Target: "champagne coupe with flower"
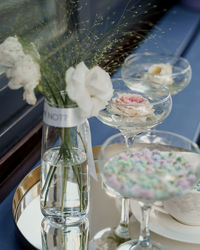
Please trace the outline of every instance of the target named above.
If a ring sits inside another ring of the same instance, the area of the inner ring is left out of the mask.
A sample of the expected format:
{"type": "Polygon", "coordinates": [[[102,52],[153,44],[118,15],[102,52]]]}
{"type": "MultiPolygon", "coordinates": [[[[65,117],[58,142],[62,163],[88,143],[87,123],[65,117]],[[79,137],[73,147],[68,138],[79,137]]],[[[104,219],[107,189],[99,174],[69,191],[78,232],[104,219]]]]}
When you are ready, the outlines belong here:
{"type": "MultiPolygon", "coordinates": [[[[154,127],[163,121],[171,111],[172,103],[171,97],[168,89],[158,84],[151,81],[142,83],[138,86],[137,90],[132,90],[125,85],[124,80],[119,78],[112,80],[114,92],[112,99],[109,102],[105,109],[104,109],[99,112],[98,119],[107,125],[119,129],[123,135],[126,142],[126,146],[132,145],[135,136],[145,130],[154,127]]],[[[114,250],[118,243],[129,239],[130,238],[128,230],[129,218],[129,198],[122,196],[118,193],[110,190],[109,186],[103,185],[108,194],[122,198],[121,220],[119,225],[115,229],[109,228],[104,229],[97,233],[94,238],[97,246],[104,242],[109,245],[108,241],[112,244],[115,244],[109,239],[112,237],[116,243],[114,250]]]]}
{"type": "Polygon", "coordinates": [[[156,201],[162,201],[172,199],[182,195],[189,191],[196,183],[200,177],[200,151],[198,147],[195,143],[184,137],[174,133],[155,130],[151,130],[151,132],[147,131],[135,136],[134,141],[127,148],[125,137],[120,133],[112,136],[106,140],[101,149],[99,154],[98,161],[99,170],[105,184],[125,198],[132,198],[137,199],[141,207],[141,227],[139,239],[128,241],[120,245],[117,249],[119,250],[138,249],[136,250],[165,249],[158,243],[150,240],[149,223],[149,217],[152,204],[156,201]],[[151,143],[151,138],[148,139],[149,143],[144,143],[142,139],[143,135],[150,137],[158,136],[167,142],[164,146],[158,142],[151,143]]]}
{"type": "Polygon", "coordinates": [[[138,53],[130,55],[126,58],[122,66],[121,74],[123,78],[128,79],[132,79],[132,81],[125,81],[127,85],[130,89],[134,89],[136,83],[136,86],[140,80],[142,82],[146,80],[150,80],[161,84],[168,87],[171,95],[177,94],[185,88],[189,83],[191,79],[192,73],[191,67],[189,63],[186,58],[176,56],[160,54],[152,53],[138,53]]]}

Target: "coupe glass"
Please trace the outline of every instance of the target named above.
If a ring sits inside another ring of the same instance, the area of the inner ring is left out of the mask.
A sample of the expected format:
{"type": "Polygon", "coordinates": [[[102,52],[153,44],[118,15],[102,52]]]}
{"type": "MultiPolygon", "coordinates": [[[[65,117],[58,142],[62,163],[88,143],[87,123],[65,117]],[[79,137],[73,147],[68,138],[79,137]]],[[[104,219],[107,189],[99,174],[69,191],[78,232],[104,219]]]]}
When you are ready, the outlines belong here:
{"type": "Polygon", "coordinates": [[[139,81],[142,82],[145,80],[152,80],[163,85],[168,87],[171,95],[176,94],[184,89],[189,83],[191,79],[192,74],[191,67],[189,63],[186,58],[176,56],[160,54],[152,53],[142,53],[140,54],[133,54],[127,57],[123,63],[121,72],[122,78],[131,78],[133,81],[125,81],[129,88],[134,89],[134,84],[138,84],[139,81]]]}
{"type": "Polygon", "coordinates": [[[150,240],[149,223],[149,216],[152,204],[156,201],[162,201],[171,199],[184,194],[190,190],[196,183],[200,176],[200,151],[198,147],[195,143],[184,137],[174,133],[152,130],[151,132],[147,131],[135,136],[134,142],[127,149],[125,137],[120,133],[108,138],[102,146],[98,159],[98,164],[100,173],[105,184],[125,198],[133,198],[138,200],[141,207],[142,216],[141,217],[141,229],[139,239],[128,241],[120,245],[117,249],[124,250],[130,250],[137,249],[144,250],[155,249],[153,250],[166,249],[158,243],[150,240]],[[144,143],[141,139],[144,134],[149,137],[150,143],[144,143]],[[166,144],[159,144],[154,139],[158,137],[163,138],[166,144]]]}
{"type": "Polygon", "coordinates": [[[107,125],[115,128],[119,129],[124,136],[126,140],[128,147],[129,141],[136,135],[142,131],[153,128],[159,124],[170,114],[172,106],[172,100],[168,88],[161,85],[152,81],[148,81],[140,82],[133,90],[126,86],[125,82],[127,81],[131,82],[133,79],[122,79],[114,79],[112,80],[114,91],[113,97],[111,99],[105,109],[104,109],[99,112],[98,119],[107,125]]]}
{"type": "MultiPolygon", "coordinates": [[[[123,135],[126,142],[126,146],[132,145],[135,136],[142,131],[149,129],[159,124],[167,117],[171,110],[172,104],[171,97],[167,88],[151,81],[140,83],[137,89],[133,90],[127,87],[123,79],[112,79],[113,83],[114,93],[112,98],[104,110],[101,110],[97,118],[107,125],[119,129],[123,135]]],[[[98,249],[98,245],[105,244],[106,248],[110,243],[109,249],[116,249],[117,244],[130,239],[128,228],[129,220],[129,199],[112,190],[108,186],[104,184],[105,191],[108,194],[115,197],[122,197],[121,214],[120,224],[115,228],[106,228],[102,230],[95,235],[93,240],[95,241],[98,249]]]]}

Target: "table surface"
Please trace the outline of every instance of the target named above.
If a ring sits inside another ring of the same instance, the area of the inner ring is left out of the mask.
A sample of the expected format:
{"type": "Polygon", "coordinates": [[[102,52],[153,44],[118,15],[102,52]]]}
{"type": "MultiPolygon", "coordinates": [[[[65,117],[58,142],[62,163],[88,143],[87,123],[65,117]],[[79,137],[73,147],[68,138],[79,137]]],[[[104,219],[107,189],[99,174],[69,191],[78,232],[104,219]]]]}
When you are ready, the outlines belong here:
{"type": "MultiPolygon", "coordinates": [[[[200,117],[199,116],[199,110],[200,90],[199,86],[200,54],[200,12],[184,7],[180,5],[176,5],[165,14],[165,15],[148,36],[153,38],[145,40],[141,45],[136,52],[142,52],[146,51],[151,52],[161,52],[184,56],[188,59],[192,67],[193,74],[191,82],[182,92],[174,96],[173,97],[173,107],[170,115],[162,124],[157,127],[159,129],[166,130],[178,133],[195,140],[198,136],[200,131],[199,126],[200,117]]],[[[12,199],[15,191],[14,189],[0,205],[0,249],[5,250],[16,250],[23,249],[19,246],[15,236],[15,225],[12,216],[12,199]]],[[[99,231],[102,227],[116,225],[119,218],[119,214],[115,207],[115,201],[109,198],[102,193],[101,196],[96,194],[96,199],[94,199],[96,217],[98,221],[94,221],[95,225],[94,231],[99,231]],[[106,209],[102,209],[102,204],[106,204],[106,209]]],[[[103,143],[107,137],[117,132],[117,130],[102,124],[102,123],[95,118],[91,118],[89,121],[91,126],[92,140],[93,145],[99,145],[103,143]]],[[[174,250],[177,249],[200,249],[200,246],[172,241],[167,240],[162,237],[152,233],[152,237],[158,238],[161,243],[166,242],[169,248],[174,250]]],[[[115,75],[115,77],[120,76],[120,70],[115,75]]],[[[98,192],[94,187],[91,191],[98,192]]],[[[91,228],[93,228],[94,224],[91,224],[91,228]]]]}

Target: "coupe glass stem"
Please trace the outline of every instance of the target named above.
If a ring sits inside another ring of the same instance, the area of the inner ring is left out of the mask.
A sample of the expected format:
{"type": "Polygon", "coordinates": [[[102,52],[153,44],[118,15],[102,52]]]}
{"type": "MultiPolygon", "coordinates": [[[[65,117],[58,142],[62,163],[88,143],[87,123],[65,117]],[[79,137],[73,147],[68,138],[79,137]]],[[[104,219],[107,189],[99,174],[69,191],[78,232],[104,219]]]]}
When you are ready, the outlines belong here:
{"type": "Polygon", "coordinates": [[[133,146],[134,140],[136,135],[140,133],[139,132],[137,133],[138,132],[132,133],[130,135],[130,131],[128,134],[126,131],[120,131],[124,137],[127,148],[129,148],[133,146]]]}
{"type": "Polygon", "coordinates": [[[130,239],[129,230],[128,232],[129,218],[129,204],[130,200],[125,198],[122,198],[121,207],[121,214],[120,223],[115,230],[115,234],[121,238],[128,239],[130,239]]]}
{"type": "Polygon", "coordinates": [[[133,137],[125,136],[124,135],[125,139],[126,145],[129,149],[131,147],[134,141],[134,135],[133,137]]]}
{"type": "MultiPolygon", "coordinates": [[[[126,198],[122,198],[121,211],[121,216],[120,223],[115,230],[115,234],[120,237],[128,240],[130,237],[128,229],[129,223],[129,209],[130,199],[126,198]]],[[[131,136],[124,131],[121,131],[121,132],[123,135],[124,136],[127,148],[129,148],[133,145],[136,134],[132,134],[131,136]]]]}
{"type": "Polygon", "coordinates": [[[140,232],[139,241],[139,245],[143,246],[141,247],[146,247],[146,248],[150,247],[150,237],[149,222],[151,207],[151,205],[147,204],[142,203],[144,202],[139,202],[139,203],[141,207],[142,216],[141,219],[140,232]]]}

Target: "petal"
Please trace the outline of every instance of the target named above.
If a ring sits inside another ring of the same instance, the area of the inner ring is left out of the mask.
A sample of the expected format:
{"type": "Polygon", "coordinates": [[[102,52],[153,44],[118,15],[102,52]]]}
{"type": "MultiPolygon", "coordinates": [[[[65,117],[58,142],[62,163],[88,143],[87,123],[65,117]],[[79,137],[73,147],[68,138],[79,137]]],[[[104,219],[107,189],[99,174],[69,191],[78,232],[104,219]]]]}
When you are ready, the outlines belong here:
{"type": "Polygon", "coordinates": [[[19,89],[21,86],[22,88],[22,86],[19,81],[18,81],[14,78],[12,78],[8,83],[8,87],[12,89],[19,89]]]}
{"type": "Polygon", "coordinates": [[[66,71],[65,75],[65,79],[66,83],[68,83],[72,77],[72,75],[75,70],[73,67],[71,67],[66,71]]]}
{"type": "Polygon", "coordinates": [[[82,63],[79,63],[76,67],[75,71],[73,73],[72,78],[78,82],[82,82],[83,85],[85,85],[86,74],[90,71],[89,70],[85,64],[83,63],[85,62],[80,62],[82,63]]]}
{"type": "Polygon", "coordinates": [[[81,62],[74,68],[72,67],[67,70],[66,73],[65,80],[66,78],[66,90],[70,99],[76,102],[79,107],[82,111],[84,116],[88,117],[88,116],[91,112],[91,105],[92,105],[90,96],[86,88],[85,83],[85,78],[86,74],[89,70],[88,69],[83,62],[81,62]]]}
{"type": "Polygon", "coordinates": [[[26,100],[27,103],[31,105],[35,105],[35,104],[37,100],[35,96],[34,90],[25,90],[23,94],[23,99],[26,100]]]}
{"type": "Polygon", "coordinates": [[[66,73],[66,81],[67,85],[66,89],[69,96],[72,100],[76,102],[79,107],[87,118],[98,115],[99,111],[106,106],[108,100],[112,97],[113,93],[112,84],[109,74],[104,71],[104,70],[97,66],[89,70],[85,64],[82,62],[77,65],[75,69],[73,68],[69,68],[66,73]]]}
{"type": "Polygon", "coordinates": [[[98,66],[95,66],[95,67],[91,69],[86,78],[86,82],[90,95],[94,96],[98,96],[98,98],[103,100],[106,101],[107,101],[112,98],[113,92],[112,82],[110,77],[109,74],[98,66]]]}
{"type": "Polygon", "coordinates": [[[92,103],[92,107],[91,112],[89,117],[96,116],[98,116],[99,111],[105,108],[106,104],[105,102],[97,98],[93,97],[91,99],[92,103]]]}
{"type": "Polygon", "coordinates": [[[9,37],[1,44],[0,45],[0,59],[1,65],[9,66],[13,66],[13,64],[18,62],[19,58],[23,58],[24,54],[22,46],[16,37],[9,37]]]}
{"type": "Polygon", "coordinates": [[[88,96],[86,92],[84,95],[84,92],[82,96],[81,94],[78,99],[77,103],[79,107],[82,111],[83,112],[83,116],[85,116],[87,118],[91,117],[92,107],[93,109],[93,104],[91,99],[89,95],[88,96]]]}
{"type": "Polygon", "coordinates": [[[78,77],[73,77],[76,76],[76,70],[73,71],[73,73],[71,69],[66,76],[67,80],[66,86],[66,90],[68,94],[68,95],[73,101],[78,102],[78,100],[82,94],[86,91],[85,88],[84,80],[80,80],[82,79],[78,77]]]}

